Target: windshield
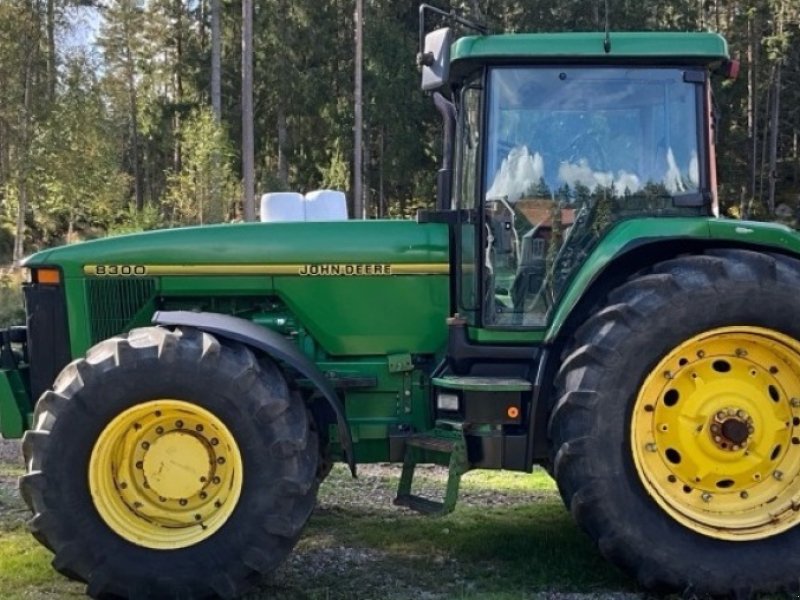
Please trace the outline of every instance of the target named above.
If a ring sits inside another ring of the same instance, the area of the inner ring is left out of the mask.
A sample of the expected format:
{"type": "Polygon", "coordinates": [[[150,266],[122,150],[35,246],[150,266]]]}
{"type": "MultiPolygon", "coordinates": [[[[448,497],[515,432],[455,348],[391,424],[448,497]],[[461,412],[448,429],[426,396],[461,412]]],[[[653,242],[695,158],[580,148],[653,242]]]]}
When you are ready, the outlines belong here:
{"type": "Polygon", "coordinates": [[[682,213],[679,206],[694,206],[693,200],[700,197],[701,169],[698,153],[698,85],[686,82],[684,68],[596,68],[502,67],[489,71],[486,153],[484,161],[484,263],[489,270],[484,297],[485,324],[533,326],[543,325],[567,279],[600,237],[615,222],[624,217],[682,213]]]}
{"type": "Polygon", "coordinates": [[[684,71],[675,69],[564,68],[509,68],[493,70],[491,75],[490,122],[487,163],[487,194],[488,198],[504,196],[510,203],[545,191],[554,193],[562,189],[613,187],[618,194],[639,192],[648,186],[662,187],[665,194],[697,193],[699,185],[695,86],[684,82],[684,71]]]}

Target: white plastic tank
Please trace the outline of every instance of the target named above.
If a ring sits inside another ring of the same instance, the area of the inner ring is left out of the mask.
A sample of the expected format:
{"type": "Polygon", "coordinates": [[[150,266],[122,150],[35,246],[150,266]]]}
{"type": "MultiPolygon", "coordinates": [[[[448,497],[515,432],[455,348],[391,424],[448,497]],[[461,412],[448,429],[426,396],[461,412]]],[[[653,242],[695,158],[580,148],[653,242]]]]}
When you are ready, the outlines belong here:
{"type": "Polygon", "coordinates": [[[314,190],[306,194],[305,199],[305,220],[310,222],[329,221],[342,221],[348,219],[347,204],[344,192],[335,190],[314,190]]]}
{"type": "Polygon", "coordinates": [[[295,192],[274,192],[262,194],[260,206],[260,218],[261,222],[286,222],[299,221],[301,222],[305,220],[305,201],[302,194],[295,192]]]}

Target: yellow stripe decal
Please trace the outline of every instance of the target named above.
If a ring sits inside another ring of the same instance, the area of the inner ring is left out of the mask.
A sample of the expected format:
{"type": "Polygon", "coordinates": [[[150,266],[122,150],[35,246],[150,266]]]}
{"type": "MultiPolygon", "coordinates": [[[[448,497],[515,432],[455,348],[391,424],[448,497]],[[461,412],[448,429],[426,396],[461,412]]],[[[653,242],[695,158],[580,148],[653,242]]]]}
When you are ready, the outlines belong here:
{"type": "Polygon", "coordinates": [[[445,263],[309,263],[303,264],[264,265],[253,264],[249,265],[235,264],[177,265],[151,265],[131,264],[85,265],[83,270],[86,275],[98,277],[120,277],[218,275],[274,275],[362,277],[369,276],[416,275],[449,274],[449,264],[445,263]]]}

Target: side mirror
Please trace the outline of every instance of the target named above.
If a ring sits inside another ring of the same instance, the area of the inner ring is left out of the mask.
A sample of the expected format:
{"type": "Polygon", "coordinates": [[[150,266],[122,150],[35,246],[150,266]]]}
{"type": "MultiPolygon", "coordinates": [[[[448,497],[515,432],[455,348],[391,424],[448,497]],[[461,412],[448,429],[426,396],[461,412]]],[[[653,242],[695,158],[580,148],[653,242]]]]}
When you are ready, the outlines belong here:
{"type": "Polygon", "coordinates": [[[421,86],[423,90],[428,91],[436,90],[443,86],[448,80],[450,60],[450,50],[452,42],[452,30],[448,28],[441,28],[426,34],[423,52],[417,56],[419,64],[422,68],[422,81],[421,86]]]}

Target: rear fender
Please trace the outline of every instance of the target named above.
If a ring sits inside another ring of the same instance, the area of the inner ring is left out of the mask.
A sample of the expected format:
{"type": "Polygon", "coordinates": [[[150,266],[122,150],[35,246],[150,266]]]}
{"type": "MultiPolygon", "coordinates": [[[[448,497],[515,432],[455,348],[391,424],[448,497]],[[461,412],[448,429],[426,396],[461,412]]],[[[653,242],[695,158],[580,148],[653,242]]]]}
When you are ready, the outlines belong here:
{"type": "Polygon", "coordinates": [[[352,446],[352,437],[344,413],[342,404],[333,388],[317,367],[290,342],[275,332],[245,319],[224,314],[205,312],[171,311],[159,311],[154,314],[152,323],[163,326],[181,326],[192,327],[232,341],[236,341],[257,349],[277,360],[289,365],[311,381],[327,401],[336,415],[340,442],[352,474],[356,474],[355,461],[352,446]]]}

